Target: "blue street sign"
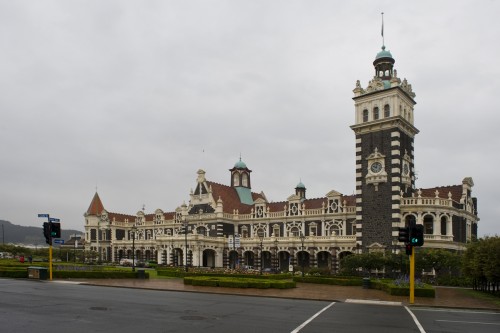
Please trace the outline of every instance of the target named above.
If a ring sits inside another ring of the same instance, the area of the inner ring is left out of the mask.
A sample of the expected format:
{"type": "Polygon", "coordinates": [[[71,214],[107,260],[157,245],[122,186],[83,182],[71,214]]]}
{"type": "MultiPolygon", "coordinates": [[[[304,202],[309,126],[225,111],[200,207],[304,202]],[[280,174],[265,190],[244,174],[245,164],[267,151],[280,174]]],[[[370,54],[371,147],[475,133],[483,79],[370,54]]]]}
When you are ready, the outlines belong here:
{"type": "Polygon", "coordinates": [[[44,217],[48,218],[49,216],[49,214],[38,214],[38,217],[44,217]]]}
{"type": "Polygon", "coordinates": [[[60,222],[60,219],[56,218],[49,218],[49,221],[52,222],[60,222]]]}
{"type": "Polygon", "coordinates": [[[64,240],[62,239],[53,239],[53,242],[57,244],[64,244],[64,240]]]}

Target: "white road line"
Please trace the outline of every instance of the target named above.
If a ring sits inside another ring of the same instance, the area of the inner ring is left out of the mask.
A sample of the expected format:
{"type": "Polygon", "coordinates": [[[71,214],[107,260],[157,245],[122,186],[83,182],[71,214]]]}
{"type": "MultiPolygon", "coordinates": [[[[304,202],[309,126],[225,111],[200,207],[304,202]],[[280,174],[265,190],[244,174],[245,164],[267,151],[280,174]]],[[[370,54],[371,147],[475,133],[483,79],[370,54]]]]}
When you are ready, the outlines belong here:
{"type": "Polygon", "coordinates": [[[298,332],[313,320],[323,312],[336,303],[334,302],[333,302],[318,312],[303,323],[291,332],[292,333],[296,333],[298,332]]]}
{"type": "Polygon", "coordinates": [[[439,312],[454,312],[478,314],[483,314],[500,315],[500,313],[498,312],[489,312],[488,308],[483,311],[484,310],[479,310],[457,309],[448,309],[450,308],[443,309],[423,308],[415,307],[414,306],[413,311],[418,311],[439,312]]]}
{"type": "Polygon", "coordinates": [[[380,305],[385,305],[400,306],[403,304],[400,302],[382,301],[374,300],[370,300],[352,299],[347,299],[346,298],[345,303],[367,304],[380,305]]]}
{"type": "Polygon", "coordinates": [[[435,321],[442,322],[459,323],[474,324],[491,325],[500,325],[500,323],[496,323],[480,322],[463,321],[445,320],[437,320],[435,321]]]}
{"type": "Polygon", "coordinates": [[[421,333],[426,333],[424,329],[416,317],[412,312],[406,305],[405,308],[409,313],[413,319],[416,325],[421,333]]]}

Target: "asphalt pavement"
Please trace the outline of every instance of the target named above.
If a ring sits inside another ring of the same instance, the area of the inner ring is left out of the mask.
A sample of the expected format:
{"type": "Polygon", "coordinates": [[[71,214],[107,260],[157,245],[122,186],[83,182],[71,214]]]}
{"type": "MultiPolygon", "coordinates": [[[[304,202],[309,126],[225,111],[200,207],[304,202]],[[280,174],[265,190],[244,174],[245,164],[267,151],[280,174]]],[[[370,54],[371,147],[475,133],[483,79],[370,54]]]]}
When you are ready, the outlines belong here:
{"type": "Polygon", "coordinates": [[[362,300],[374,303],[381,303],[433,307],[492,310],[500,312],[500,306],[491,301],[468,296],[462,288],[436,287],[436,298],[416,297],[414,304],[409,304],[409,296],[392,296],[383,291],[372,289],[365,289],[359,286],[341,286],[301,283],[297,283],[297,288],[287,289],[266,289],[244,288],[230,288],[184,285],[183,280],[179,278],[159,278],[157,279],[106,279],[72,280],[62,280],[58,282],[70,282],[102,286],[159,290],[224,294],[268,297],[343,302],[347,300],[362,300]]]}

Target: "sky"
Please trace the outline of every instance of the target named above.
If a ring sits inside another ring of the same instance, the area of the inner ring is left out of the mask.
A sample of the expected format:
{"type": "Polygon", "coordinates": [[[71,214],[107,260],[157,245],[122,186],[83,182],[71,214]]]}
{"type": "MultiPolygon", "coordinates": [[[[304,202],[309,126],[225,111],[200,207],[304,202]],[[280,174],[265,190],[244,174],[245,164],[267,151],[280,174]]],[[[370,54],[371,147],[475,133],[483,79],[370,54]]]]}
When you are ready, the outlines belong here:
{"type": "Polygon", "coordinates": [[[396,61],[397,76],[408,80],[416,94],[415,125],[420,131],[415,140],[416,188],[459,185],[466,176],[474,178],[473,196],[478,197],[479,236],[500,234],[497,218],[500,214],[496,189],[500,183],[498,130],[500,115],[496,93],[500,93],[500,36],[500,1],[380,1],[216,0],[156,1],[98,0],[22,1],[0,0],[0,219],[27,226],[41,226],[44,221],[36,216],[42,212],[61,219],[63,229],[84,230],[84,215],[97,189],[105,208],[111,212],[134,215],[144,207],[146,214],[159,209],[170,212],[189,200],[190,190],[196,186],[197,170],[204,169],[208,180],[230,185],[230,170],[240,157],[252,171],[252,191],[265,194],[270,201],[286,201],[300,181],[307,187],[307,198],[322,197],[332,189],[350,196],[355,190],[355,150],[353,90],[358,79],[365,88],[375,72],[372,63],[382,46],[381,15],[384,11],[384,43],[396,61]]]}

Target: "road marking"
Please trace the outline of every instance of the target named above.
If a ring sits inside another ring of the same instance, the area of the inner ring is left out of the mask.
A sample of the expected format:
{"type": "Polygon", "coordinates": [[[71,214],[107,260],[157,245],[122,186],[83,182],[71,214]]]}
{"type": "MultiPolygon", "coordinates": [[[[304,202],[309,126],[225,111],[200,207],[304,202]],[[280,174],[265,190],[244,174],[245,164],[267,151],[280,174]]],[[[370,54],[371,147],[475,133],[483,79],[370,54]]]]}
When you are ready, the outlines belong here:
{"type": "Polygon", "coordinates": [[[402,304],[401,302],[381,301],[371,300],[351,299],[346,299],[345,302],[346,303],[366,304],[383,305],[401,306],[402,304]]]}
{"type": "Polygon", "coordinates": [[[315,314],[291,332],[292,333],[296,333],[298,332],[313,320],[323,312],[336,303],[334,302],[333,302],[315,314]]]}
{"type": "Polygon", "coordinates": [[[413,319],[416,325],[421,333],[426,333],[424,329],[416,317],[412,312],[406,305],[405,308],[409,313],[413,319]]]}
{"type": "Polygon", "coordinates": [[[50,281],[54,283],[67,284],[73,284],[77,285],[82,284],[82,282],[74,281],[57,280],[50,281]]]}
{"type": "Polygon", "coordinates": [[[490,313],[488,309],[477,311],[478,310],[458,309],[442,309],[424,308],[415,307],[414,306],[413,311],[420,311],[439,312],[463,312],[475,314],[483,314],[500,315],[500,313],[496,312],[491,312],[490,313]]]}
{"type": "Polygon", "coordinates": [[[500,325],[500,323],[496,323],[480,322],[463,321],[445,320],[437,320],[435,321],[442,322],[459,323],[474,324],[491,325],[500,325]]]}

